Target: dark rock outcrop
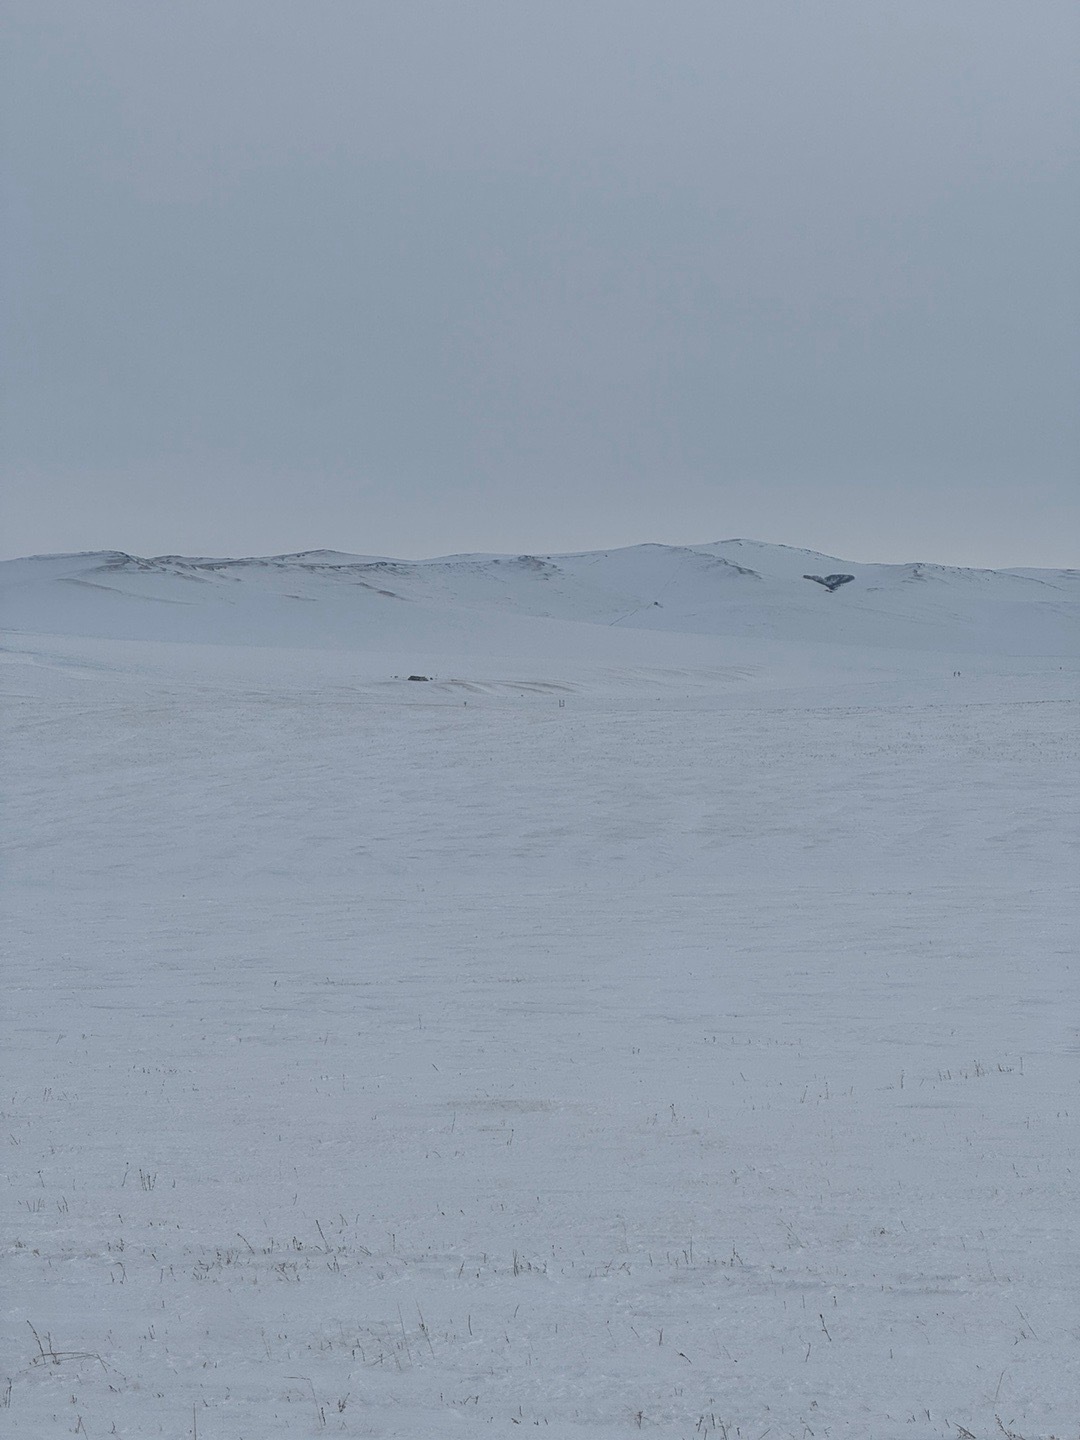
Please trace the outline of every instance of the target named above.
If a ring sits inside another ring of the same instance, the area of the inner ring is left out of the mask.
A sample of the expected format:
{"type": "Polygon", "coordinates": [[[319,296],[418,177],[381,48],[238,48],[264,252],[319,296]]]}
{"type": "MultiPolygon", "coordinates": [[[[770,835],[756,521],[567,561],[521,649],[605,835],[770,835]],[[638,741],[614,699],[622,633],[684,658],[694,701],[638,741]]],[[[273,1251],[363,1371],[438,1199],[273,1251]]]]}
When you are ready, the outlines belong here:
{"type": "Polygon", "coordinates": [[[831,574],[824,576],[806,574],[802,577],[817,583],[823,586],[831,593],[841,586],[854,580],[855,576],[848,574],[831,574]]]}

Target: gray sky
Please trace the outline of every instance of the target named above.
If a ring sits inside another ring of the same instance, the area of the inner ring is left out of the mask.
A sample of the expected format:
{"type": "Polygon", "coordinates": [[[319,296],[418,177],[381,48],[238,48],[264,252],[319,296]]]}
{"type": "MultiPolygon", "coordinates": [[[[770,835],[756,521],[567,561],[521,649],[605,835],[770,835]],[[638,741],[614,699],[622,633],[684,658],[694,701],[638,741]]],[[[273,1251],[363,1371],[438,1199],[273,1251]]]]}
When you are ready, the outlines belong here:
{"type": "Polygon", "coordinates": [[[427,0],[92,0],[6,0],[5,17],[4,553],[116,547],[140,553],[261,553],[319,546],[415,556],[461,550],[542,551],[741,535],[825,549],[854,559],[925,559],[980,564],[1076,564],[1080,517],[1077,6],[1069,0],[427,0]]]}

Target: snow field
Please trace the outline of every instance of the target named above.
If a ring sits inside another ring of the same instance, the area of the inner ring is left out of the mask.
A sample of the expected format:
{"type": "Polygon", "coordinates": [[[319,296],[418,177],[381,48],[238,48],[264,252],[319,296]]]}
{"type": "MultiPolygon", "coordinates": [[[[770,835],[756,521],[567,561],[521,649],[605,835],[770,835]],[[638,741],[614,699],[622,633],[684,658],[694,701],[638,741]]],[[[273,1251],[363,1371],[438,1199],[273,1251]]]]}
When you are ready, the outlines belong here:
{"type": "Polygon", "coordinates": [[[1080,1271],[1075,1240],[1080,1052],[1076,973],[1078,741],[1074,666],[1050,653],[994,654],[988,621],[975,660],[933,650],[852,650],[589,627],[564,661],[530,618],[509,660],[494,645],[503,632],[480,611],[456,651],[294,650],[16,633],[6,635],[4,1123],[5,1308],[0,1326],[0,1431],[27,1440],[74,1434],[233,1440],[325,1436],[739,1437],[909,1437],[1074,1436],[1080,1419],[1080,1271]],[[392,679],[416,666],[440,677],[426,686],[392,679]]]}
{"type": "Polygon", "coordinates": [[[509,1430],[515,1418],[559,1435],[722,1432],[947,1435],[956,1423],[989,1435],[996,1415],[1028,1434],[1068,1433],[1077,1274],[1068,1207],[1075,1176],[1075,1017],[1059,1003],[1068,934],[1039,893],[947,888],[870,893],[764,888],[753,895],[560,892],[387,901],[222,897],[22,908],[23,924],[65,940],[42,1013],[39,982],[16,985],[7,1198],[17,1295],[5,1329],[17,1358],[7,1416],[15,1434],[105,1433],[186,1435],[194,1404],[199,1435],[434,1435],[509,1430]],[[38,1360],[27,1322],[65,1355],[57,1365],[38,1360]]]}

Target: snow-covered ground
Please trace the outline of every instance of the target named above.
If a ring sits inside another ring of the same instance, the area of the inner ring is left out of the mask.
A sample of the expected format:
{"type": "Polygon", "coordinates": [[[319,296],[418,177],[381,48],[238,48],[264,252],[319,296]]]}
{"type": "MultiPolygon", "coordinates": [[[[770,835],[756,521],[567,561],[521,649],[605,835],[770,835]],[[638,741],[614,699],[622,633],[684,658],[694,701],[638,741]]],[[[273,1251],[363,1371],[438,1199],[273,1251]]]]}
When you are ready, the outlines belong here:
{"type": "Polygon", "coordinates": [[[1080,1160],[1080,988],[1077,984],[1080,574],[859,565],[781,547],[736,541],[579,555],[402,562],[329,554],[227,562],[93,555],[0,564],[5,730],[4,1249],[0,1432],[32,1440],[71,1435],[247,1440],[328,1435],[625,1437],[1070,1437],[1080,1429],[1080,1261],[1075,1238],[1080,1160]],[[852,574],[834,594],[802,576],[852,574]]]}

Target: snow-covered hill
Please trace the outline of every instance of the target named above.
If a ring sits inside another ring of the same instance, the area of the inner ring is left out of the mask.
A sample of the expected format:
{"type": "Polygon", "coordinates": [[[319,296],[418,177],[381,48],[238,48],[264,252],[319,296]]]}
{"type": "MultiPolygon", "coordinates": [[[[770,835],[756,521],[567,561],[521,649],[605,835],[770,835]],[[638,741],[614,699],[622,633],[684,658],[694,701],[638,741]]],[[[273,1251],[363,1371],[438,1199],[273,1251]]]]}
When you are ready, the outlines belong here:
{"type": "MultiPolygon", "coordinates": [[[[579,649],[560,627],[606,627],[719,637],[960,655],[1061,656],[1080,650],[1080,571],[976,570],[921,564],[859,564],[803,550],[742,539],[697,546],[650,545],[569,555],[460,555],[418,562],[320,551],[261,558],[136,557],[118,552],[38,557],[0,563],[0,621],[7,629],[93,637],[393,651],[410,643],[427,653],[448,647],[456,653],[579,649]],[[850,576],[834,593],[807,577],[850,576]],[[540,628],[514,622],[544,620],[540,628]]],[[[599,654],[595,637],[583,653],[599,654]]]]}

